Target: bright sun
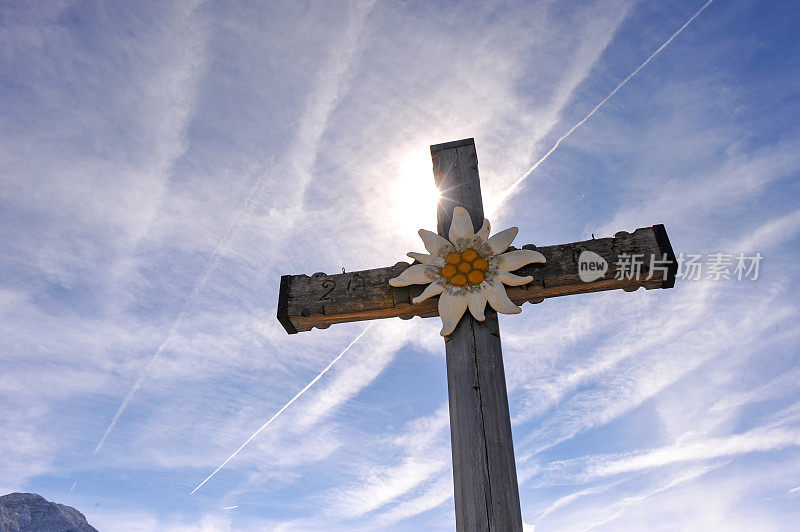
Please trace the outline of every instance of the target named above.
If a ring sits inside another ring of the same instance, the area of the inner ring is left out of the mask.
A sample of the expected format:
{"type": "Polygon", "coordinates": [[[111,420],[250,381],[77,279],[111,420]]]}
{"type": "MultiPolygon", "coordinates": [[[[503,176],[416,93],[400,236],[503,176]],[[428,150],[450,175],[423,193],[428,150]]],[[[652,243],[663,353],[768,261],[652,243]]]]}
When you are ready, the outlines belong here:
{"type": "Polygon", "coordinates": [[[436,227],[436,210],[440,194],[434,183],[430,154],[425,150],[415,150],[407,153],[401,161],[399,168],[399,174],[394,183],[392,193],[394,215],[393,219],[398,221],[413,234],[417,229],[436,227]]]}

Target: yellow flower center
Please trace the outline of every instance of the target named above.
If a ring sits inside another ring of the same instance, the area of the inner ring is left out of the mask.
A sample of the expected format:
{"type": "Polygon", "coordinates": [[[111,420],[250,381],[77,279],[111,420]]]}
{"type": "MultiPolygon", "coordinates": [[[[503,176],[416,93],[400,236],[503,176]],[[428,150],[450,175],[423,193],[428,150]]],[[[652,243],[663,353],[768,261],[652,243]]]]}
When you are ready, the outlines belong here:
{"type": "Polygon", "coordinates": [[[472,285],[478,285],[485,280],[485,273],[489,268],[488,262],[484,259],[473,249],[467,249],[460,253],[456,252],[452,252],[447,255],[445,259],[445,264],[440,270],[441,276],[448,280],[450,284],[461,287],[466,286],[468,283],[472,285]]]}

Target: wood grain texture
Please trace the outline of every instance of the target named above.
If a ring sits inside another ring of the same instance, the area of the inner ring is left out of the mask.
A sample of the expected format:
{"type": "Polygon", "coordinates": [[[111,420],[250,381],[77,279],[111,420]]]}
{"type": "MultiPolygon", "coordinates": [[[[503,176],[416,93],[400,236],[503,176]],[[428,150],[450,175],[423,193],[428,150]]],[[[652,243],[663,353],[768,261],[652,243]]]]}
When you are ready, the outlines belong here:
{"type": "Polygon", "coordinates": [[[434,178],[441,195],[437,215],[437,232],[447,238],[452,220],[452,213],[455,206],[461,206],[465,208],[471,217],[475,231],[480,229],[484,217],[478,169],[478,162],[474,143],[471,138],[459,141],[432,146],[431,151],[434,173],[434,178]],[[445,149],[440,146],[450,146],[445,149]]]}
{"type": "MultiPolygon", "coordinates": [[[[646,289],[673,287],[677,262],[663,225],[637,229],[633,233],[619,232],[612,238],[603,238],[565,244],[539,247],[527,245],[521,247],[535,249],[546,257],[548,263],[527,265],[514,273],[521,275],[530,275],[534,278],[531,283],[518,287],[507,287],[510,299],[520,306],[525,302],[538,303],[548,298],[584,293],[620,289],[632,291],[642,287],[646,289]],[[642,279],[616,279],[617,270],[615,265],[620,255],[625,253],[645,256],[645,265],[650,263],[649,257],[654,256],[659,259],[666,255],[670,265],[668,272],[654,271],[650,279],[645,279],[650,273],[645,266],[642,279]],[[582,251],[593,251],[609,263],[609,269],[601,279],[588,283],[581,281],[578,270],[578,258],[582,251]]],[[[314,327],[325,328],[336,323],[395,317],[409,319],[415,316],[429,317],[438,316],[437,297],[415,305],[410,300],[421,293],[425,286],[419,285],[396,288],[389,286],[388,280],[398,275],[411,264],[400,262],[392,266],[340,274],[293,275],[281,280],[281,293],[278,306],[278,318],[289,333],[308,331],[314,327]]],[[[450,220],[442,220],[449,227],[450,220]]]]}
{"type": "MultiPolygon", "coordinates": [[[[445,342],[447,368],[456,523],[458,531],[522,531],[522,522],[497,314],[489,309],[485,314],[485,321],[479,322],[467,312],[445,342]]],[[[461,206],[469,212],[476,232],[483,222],[483,209],[475,144],[469,140],[431,147],[434,178],[441,197],[437,211],[438,231],[440,235],[448,236],[454,207],[461,206]]]]}
{"type": "Polygon", "coordinates": [[[506,387],[497,314],[490,308],[486,308],[486,321],[480,323],[466,314],[446,343],[448,387],[457,530],[462,531],[484,530],[499,531],[522,531],[522,525],[506,387]]]}
{"type": "Polygon", "coordinates": [[[474,146],[474,138],[468,138],[434,145],[431,145],[430,148],[431,154],[437,151],[471,145],[474,146]]]}

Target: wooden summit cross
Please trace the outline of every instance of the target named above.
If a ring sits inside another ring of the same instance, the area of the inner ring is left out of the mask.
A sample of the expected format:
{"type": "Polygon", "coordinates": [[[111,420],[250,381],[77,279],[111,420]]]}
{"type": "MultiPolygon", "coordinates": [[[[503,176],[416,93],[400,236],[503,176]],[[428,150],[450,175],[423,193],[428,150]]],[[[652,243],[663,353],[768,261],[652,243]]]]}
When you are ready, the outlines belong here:
{"type": "MultiPolygon", "coordinates": [[[[445,340],[454,482],[456,521],[458,531],[522,531],[522,523],[497,313],[487,305],[483,323],[466,312],[455,329],[445,340]]],[[[677,263],[663,224],[635,230],[632,234],[620,232],[613,237],[537,248],[531,244],[522,247],[543,253],[547,263],[528,264],[513,273],[534,278],[527,285],[506,287],[508,296],[516,304],[542,302],[545,298],[616,289],[633,291],[643,286],[647,289],[670,288],[674,285],[677,263]]],[[[341,274],[285,275],[281,279],[277,317],[288,333],[293,334],[316,327],[322,329],[336,323],[391,317],[409,318],[438,316],[437,296],[415,305],[410,301],[424,290],[423,286],[392,287],[388,282],[409,267],[409,263],[399,262],[393,266],[341,274]]],[[[477,232],[484,219],[474,139],[467,139],[431,146],[434,178],[441,195],[437,211],[438,234],[448,236],[454,208],[460,206],[466,209],[477,232]]]]}

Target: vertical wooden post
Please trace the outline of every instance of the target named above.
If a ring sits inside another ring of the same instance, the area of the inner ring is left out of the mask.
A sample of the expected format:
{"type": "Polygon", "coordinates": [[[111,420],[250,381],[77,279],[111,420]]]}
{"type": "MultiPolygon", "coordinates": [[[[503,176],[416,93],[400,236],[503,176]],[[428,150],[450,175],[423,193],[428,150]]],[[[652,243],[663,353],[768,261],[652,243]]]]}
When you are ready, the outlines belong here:
{"type": "MultiPolygon", "coordinates": [[[[467,312],[446,342],[446,351],[451,437],[454,476],[456,524],[458,531],[522,531],[521,513],[497,314],[487,305],[485,322],[478,322],[467,312]]],[[[442,195],[437,212],[438,234],[448,237],[454,206],[462,206],[470,213],[476,232],[480,227],[484,218],[474,139],[465,140],[431,146],[435,182],[442,195]]]]}

